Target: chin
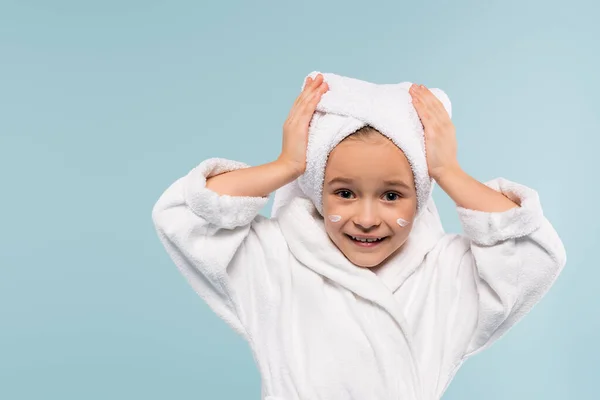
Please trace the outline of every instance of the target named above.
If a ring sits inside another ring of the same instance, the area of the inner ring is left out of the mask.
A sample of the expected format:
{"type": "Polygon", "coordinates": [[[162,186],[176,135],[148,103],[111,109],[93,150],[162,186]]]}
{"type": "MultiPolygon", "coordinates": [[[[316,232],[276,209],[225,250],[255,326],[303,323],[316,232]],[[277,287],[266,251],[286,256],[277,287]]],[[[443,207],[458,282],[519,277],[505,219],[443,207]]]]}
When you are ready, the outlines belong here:
{"type": "Polygon", "coordinates": [[[376,256],[374,255],[370,257],[354,257],[348,258],[352,263],[359,267],[366,268],[373,268],[378,266],[382,264],[387,258],[387,257],[376,256]]]}
{"type": "Polygon", "coordinates": [[[384,250],[378,253],[364,254],[349,252],[345,254],[348,259],[354,264],[359,267],[366,268],[373,268],[380,267],[394,256],[402,247],[400,244],[395,250],[390,252],[389,249],[381,249],[384,250]]]}
{"type": "Polygon", "coordinates": [[[399,245],[392,244],[394,250],[390,252],[389,242],[386,247],[382,247],[378,252],[367,253],[367,252],[362,253],[353,248],[343,241],[339,242],[332,240],[334,244],[344,255],[350,262],[358,267],[365,268],[375,268],[380,266],[384,263],[391,257],[401,248],[404,241],[399,245]]]}

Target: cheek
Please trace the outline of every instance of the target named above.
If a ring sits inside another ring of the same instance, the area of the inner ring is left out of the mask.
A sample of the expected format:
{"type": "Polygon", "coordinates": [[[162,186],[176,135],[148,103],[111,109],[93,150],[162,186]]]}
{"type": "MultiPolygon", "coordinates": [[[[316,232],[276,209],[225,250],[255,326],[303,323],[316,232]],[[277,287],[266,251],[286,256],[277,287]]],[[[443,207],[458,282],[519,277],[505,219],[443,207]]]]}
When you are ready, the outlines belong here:
{"type": "Polygon", "coordinates": [[[396,223],[401,227],[405,227],[409,225],[410,221],[404,219],[400,217],[396,219],[396,223]]]}
{"type": "Polygon", "coordinates": [[[391,227],[399,232],[410,231],[412,227],[414,220],[416,212],[416,207],[413,207],[412,204],[405,204],[404,207],[400,207],[394,210],[388,214],[386,219],[389,221],[391,227]]]}
{"type": "Polygon", "coordinates": [[[325,196],[323,199],[323,214],[325,217],[325,223],[334,229],[338,228],[343,225],[345,221],[348,217],[347,212],[345,212],[343,207],[340,208],[339,205],[336,205],[335,199],[331,199],[330,196],[325,196]]]}
{"type": "Polygon", "coordinates": [[[343,247],[342,235],[343,229],[345,221],[343,216],[338,214],[325,214],[324,223],[324,227],[327,234],[330,240],[339,248],[343,247]]]}
{"type": "Polygon", "coordinates": [[[332,214],[330,216],[329,214],[327,218],[333,223],[336,223],[341,221],[342,217],[340,215],[332,214]]]}
{"type": "Polygon", "coordinates": [[[339,236],[344,227],[344,225],[347,221],[347,217],[343,215],[338,214],[334,213],[329,213],[331,214],[326,214],[324,221],[325,228],[329,236],[333,238],[339,236]]]}

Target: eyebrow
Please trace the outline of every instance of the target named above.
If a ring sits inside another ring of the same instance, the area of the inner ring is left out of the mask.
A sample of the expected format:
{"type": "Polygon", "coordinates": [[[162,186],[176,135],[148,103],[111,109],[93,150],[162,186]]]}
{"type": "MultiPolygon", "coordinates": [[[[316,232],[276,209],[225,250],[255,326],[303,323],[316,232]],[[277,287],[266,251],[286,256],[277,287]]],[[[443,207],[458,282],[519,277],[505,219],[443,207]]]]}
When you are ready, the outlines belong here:
{"type": "MultiPolygon", "coordinates": [[[[403,181],[397,180],[384,180],[383,183],[388,186],[392,186],[403,187],[409,190],[412,188],[409,185],[403,181]]],[[[329,180],[328,184],[331,185],[335,183],[340,183],[351,184],[354,182],[352,179],[341,177],[335,177],[330,180],[329,180]]]]}

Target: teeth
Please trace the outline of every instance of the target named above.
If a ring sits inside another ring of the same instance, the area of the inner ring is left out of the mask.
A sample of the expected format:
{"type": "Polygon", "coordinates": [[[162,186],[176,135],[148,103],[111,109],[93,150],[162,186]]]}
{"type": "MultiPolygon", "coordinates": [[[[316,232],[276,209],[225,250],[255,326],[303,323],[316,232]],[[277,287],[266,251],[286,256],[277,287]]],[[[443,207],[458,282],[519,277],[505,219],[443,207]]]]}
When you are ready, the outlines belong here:
{"type": "Polygon", "coordinates": [[[351,236],[352,239],[357,241],[364,242],[375,242],[381,240],[381,238],[375,239],[362,239],[355,237],[353,237],[351,236]]]}

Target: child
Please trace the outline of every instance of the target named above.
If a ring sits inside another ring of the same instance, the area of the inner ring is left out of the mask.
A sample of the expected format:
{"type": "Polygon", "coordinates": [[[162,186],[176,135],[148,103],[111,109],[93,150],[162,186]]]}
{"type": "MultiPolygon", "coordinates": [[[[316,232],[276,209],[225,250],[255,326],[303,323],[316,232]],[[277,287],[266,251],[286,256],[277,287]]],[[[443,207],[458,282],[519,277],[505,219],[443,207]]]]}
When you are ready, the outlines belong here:
{"type": "Polygon", "coordinates": [[[249,342],[262,378],[262,398],[269,400],[345,400],[440,399],[464,360],[491,345],[532,308],[548,290],[567,261],[563,244],[543,213],[536,191],[501,178],[482,184],[466,174],[457,163],[454,128],[451,121],[449,101],[441,91],[413,85],[377,85],[331,74],[311,73],[284,124],[282,153],[275,161],[255,167],[223,159],[208,159],[171,185],[155,204],[152,215],[159,237],[177,267],[209,306],[249,342]],[[431,195],[432,178],[455,201],[465,235],[445,234],[431,195]],[[272,219],[257,214],[275,190],[277,194],[272,219]]]}

